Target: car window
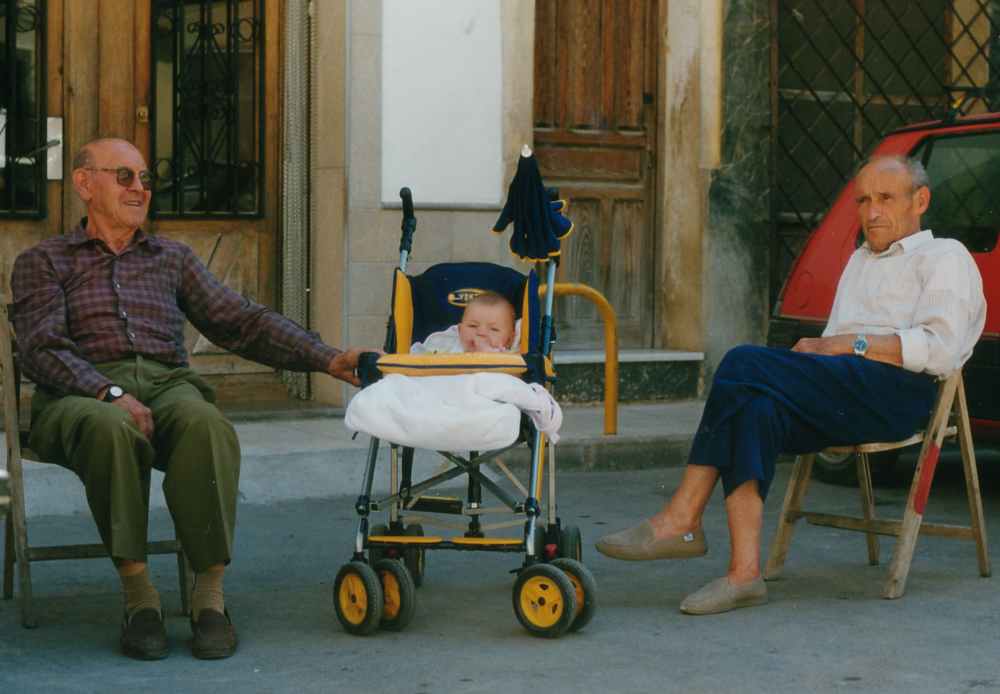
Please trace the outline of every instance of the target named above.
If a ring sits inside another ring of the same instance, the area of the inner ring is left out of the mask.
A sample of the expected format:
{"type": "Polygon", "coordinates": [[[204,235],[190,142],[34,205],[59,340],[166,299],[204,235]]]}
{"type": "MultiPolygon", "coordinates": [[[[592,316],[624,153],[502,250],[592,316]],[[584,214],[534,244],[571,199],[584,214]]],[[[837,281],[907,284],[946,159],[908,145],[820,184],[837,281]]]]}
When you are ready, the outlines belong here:
{"type": "Polygon", "coordinates": [[[923,219],[923,227],[932,229],[935,236],[959,239],[971,252],[990,252],[996,246],[1000,229],[1000,206],[997,201],[1000,188],[1000,131],[956,136],[928,138],[911,154],[923,161],[931,182],[931,204],[923,219]]]}

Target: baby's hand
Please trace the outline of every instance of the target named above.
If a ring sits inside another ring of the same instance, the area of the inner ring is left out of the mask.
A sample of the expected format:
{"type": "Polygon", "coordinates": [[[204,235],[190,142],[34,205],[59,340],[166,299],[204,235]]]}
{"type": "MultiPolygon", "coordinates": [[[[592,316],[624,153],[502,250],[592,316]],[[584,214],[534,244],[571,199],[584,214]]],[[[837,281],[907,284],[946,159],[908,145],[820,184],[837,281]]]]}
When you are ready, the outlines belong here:
{"type": "Polygon", "coordinates": [[[477,336],[474,341],[474,352],[485,352],[490,353],[502,351],[501,348],[495,347],[489,343],[488,339],[484,337],[481,338],[477,336]]]}

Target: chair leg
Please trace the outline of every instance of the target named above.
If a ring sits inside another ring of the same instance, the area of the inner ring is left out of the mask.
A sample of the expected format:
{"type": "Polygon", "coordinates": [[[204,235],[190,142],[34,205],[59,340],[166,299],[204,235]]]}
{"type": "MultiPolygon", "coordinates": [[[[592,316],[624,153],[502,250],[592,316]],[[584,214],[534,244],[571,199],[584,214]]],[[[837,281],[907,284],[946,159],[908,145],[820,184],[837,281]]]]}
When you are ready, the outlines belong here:
{"type": "Polygon", "coordinates": [[[904,593],[912,559],[939,457],[945,430],[954,401],[957,379],[950,378],[940,386],[938,400],[920,452],[905,509],[900,530],[882,593],[884,598],[893,599],[901,597],[904,593]]]}
{"type": "Polygon", "coordinates": [[[21,610],[22,624],[25,628],[35,628],[37,624],[32,608],[32,592],[30,566],[28,558],[28,549],[23,490],[19,478],[17,482],[19,489],[12,496],[11,501],[13,525],[12,531],[15,551],[15,562],[17,566],[19,582],[19,601],[21,610]]]}
{"type": "Polygon", "coordinates": [[[4,568],[3,571],[3,599],[10,600],[13,596],[13,573],[15,562],[14,539],[13,532],[12,515],[8,513],[5,518],[4,568]]]}
{"type": "Polygon", "coordinates": [[[783,568],[789,549],[796,519],[795,514],[800,511],[810,478],[815,454],[797,456],[788,485],[779,518],[777,531],[771,545],[764,575],[765,580],[773,580],[779,577],[783,568]]]}
{"type": "Polygon", "coordinates": [[[970,513],[970,524],[975,541],[980,575],[986,577],[991,576],[991,564],[989,556],[977,465],[971,433],[964,384],[960,383],[956,394],[958,436],[960,447],[970,513]]]}
{"type": "MultiPolygon", "coordinates": [[[[875,519],[874,497],[871,474],[870,461],[867,453],[858,453],[856,457],[858,482],[861,494],[863,516],[867,522],[875,519]]],[[[873,532],[867,532],[866,537],[869,565],[878,565],[880,551],[878,535],[873,532]]]]}
{"type": "Polygon", "coordinates": [[[917,511],[915,502],[922,485],[929,485],[933,475],[933,468],[936,464],[937,452],[935,452],[933,461],[928,460],[929,455],[921,454],[909,493],[899,535],[895,545],[887,577],[882,594],[884,598],[891,599],[899,598],[904,594],[911,562],[923,517],[922,513],[917,511]]]}

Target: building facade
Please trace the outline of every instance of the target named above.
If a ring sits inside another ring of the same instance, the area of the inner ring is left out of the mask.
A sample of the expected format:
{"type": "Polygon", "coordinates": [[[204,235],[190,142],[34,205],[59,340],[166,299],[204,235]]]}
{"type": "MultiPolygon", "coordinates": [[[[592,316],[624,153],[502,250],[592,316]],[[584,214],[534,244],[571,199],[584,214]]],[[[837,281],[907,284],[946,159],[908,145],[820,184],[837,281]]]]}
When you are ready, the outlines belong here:
{"type": "MultiPolygon", "coordinates": [[[[303,322],[334,345],[382,345],[393,269],[397,261],[400,212],[392,194],[400,182],[413,188],[418,221],[411,271],[444,261],[485,260],[527,269],[509,255],[506,236],[490,234],[523,143],[534,148],[547,182],[569,198],[576,229],[565,245],[559,280],[584,282],[604,292],[618,312],[623,348],[701,353],[706,377],[730,345],[765,341],[768,301],[770,4],[764,0],[458,0],[425,3],[407,0],[1,0],[9,82],[5,94],[7,173],[0,196],[0,260],[5,290],[14,256],[34,241],[69,229],[82,213],[68,177],[73,151],[95,136],[123,137],[135,141],[157,173],[151,231],[186,241],[228,285],[303,322]]],[[[222,352],[192,331],[186,338],[196,367],[215,381],[225,399],[304,397],[342,405],[351,392],[327,377],[278,374],[222,352]]],[[[567,298],[558,307],[561,349],[600,349],[600,325],[591,307],[567,298]]]]}

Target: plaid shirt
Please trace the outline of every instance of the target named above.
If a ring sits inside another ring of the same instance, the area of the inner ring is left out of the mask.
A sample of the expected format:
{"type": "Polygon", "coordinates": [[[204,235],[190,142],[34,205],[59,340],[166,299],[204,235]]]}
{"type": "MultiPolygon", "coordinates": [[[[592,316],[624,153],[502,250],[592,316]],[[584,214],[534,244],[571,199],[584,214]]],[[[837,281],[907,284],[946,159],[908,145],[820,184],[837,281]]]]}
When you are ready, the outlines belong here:
{"type": "Polygon", "coordinates": [[[139,355],[168,365],[187,366],[183,334],[185,316],[213,343],[253,360],[278,368],[302,371],[326,371],[331,359],[339,352],[299,325],[227,288],[215,278],[186,245],[137,230],[129,246],[117,256],[102,242],[86,234],[86,217],[67,235],[49,238],[22,253],[15,261],[11,282],[14,298],[15,327],[25,373],[36,383],[56,393],[94,396],[111,382],[92,365],[139,355]]]}

